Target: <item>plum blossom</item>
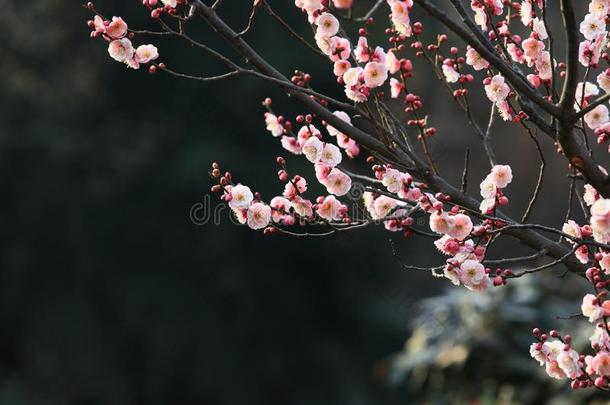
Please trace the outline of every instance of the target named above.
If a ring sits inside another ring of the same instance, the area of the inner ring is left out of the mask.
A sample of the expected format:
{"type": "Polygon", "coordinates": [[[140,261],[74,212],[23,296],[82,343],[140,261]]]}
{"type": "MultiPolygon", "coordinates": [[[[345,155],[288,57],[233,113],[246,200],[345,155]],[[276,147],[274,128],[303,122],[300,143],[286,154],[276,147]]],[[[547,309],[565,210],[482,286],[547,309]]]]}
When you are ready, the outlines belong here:
{"type": "Polygon", "coordinates": [[[111,22],[106,27],[103,33],[112,39],[120,39],[126,36],[128,31],[128,27],[124,20],[120,17],[113,17],[111,22]]]}
{"type": "Polygon", "coordinates": [[[382,86],[387,79],[388,76],[387,69],[384,63],[376,62],[368,62],[364,69],[364,80],[366,87],[373,88],[382,86]]]}
{"type": "Polygon", "coordinates": [[[324,37],[329,38],[337,34],[339,30],[340,26],[339,22],[335,16],[330,13],[323,13],[318,17],[316,21],[317,27],[317,35],[324,37]]]}
{"type": "Polygon", "coordinates": [[[445,212],[441,211],[439,212],[435,212],[430,215],[430,229],[434,232],[440,234],[449,234],[450,230],[454,227],[454,217],[450,216],[445,212]]]}
{"type": "Polygon", "coordinates": [[[497,165],[492,168],[489,178],[494,183],[497,188],[502,189],[512,182],[513,175],[512,174],[512,170],[510,166],[506,165],[497,165]]]}
{"type": "Polygon", "coordinates": [[[353,4],[353,0],[332,0],[333,2],[334,7],[338,9],[347,9],[351,8],[353,4]]]}
{"type": "Polygon", "coordinates": [[[250,205],[253,199],[253,194],[249,187],[239,184],[232,187],[229,192],[231,196],[231,200],[229,202],[229,207],[235,210],[238,209],[247,209],[250,205]]]}
{"type": "Polygon", "coordinates": [[[265,112],[265,118],[266,128],[274,137],[278,137],[282,135],[284,131],[284,130],[283,126],[279,123],[277,116],[271,113],[267,112],[266,114],[265,112]]]}
{"type": "Polygon", "coordinates": [[[591,0],[589,4],[589,10],[590,14],[597,18],[603,19],[609,12],[609,4],[607,0],[591,0]]]}
{"type": "Polygon", "coordinates": [[[331,195],[324,197],[323,201],[317,205],[316,209],[316,213],[321,217],[325,219],[330,221],[334,220],[338,220],[342,218],[341,212],[342,210],[342,204],[337,200],[335,196],[331,195]]]}
{"type": "Polygon", "coordinates": [[[603,17],[598,17],[593,14],[587,14],[583,20],[580,25],[580,31],[587,40],[592,41],[600,35],[604,35],[606,32],[606,25],[603,17]]]}
{"type": "Polygon", "coordinates": [[[351,188],[352,182],[350,177],[338,169],[337,168],[333,168],[323,183],[326,187],[328,192],[337,196],[342,196],[348,193],[351,188]]]}
{"type": "Polygon", "coordinates": [[[144,64],[150,63],[152,61],[156,60],[159,56],[158,49],[153,45],[149,44],[147,45],[140,45],[136,50],[135,54],[135,58],[136,62],[144,64]]]}
{"type": "Polygon", "coordinates": [[[606,92],[606,93],[610,93],[610,69],[607,69],[601,73],[597,76],[597,82],[600,88],[606,92]]]}
{"type": "Polygon", "coordinates": [[[466,54],[466,63],[471,66],[477,71],[489,68],[489,63],[484,59],[480,55],[474,48],[468,46],[466,54]]]}
{"type": "MultiPolygon", "coordinates": [[[[445,77],[448,83],[455,83],[459,80],[460,76],[459,72],[457,72],[453,66],[453,64],[449,64],[445,63],[442,66],[442,70],[445,77]]],[[[451,62],[451,59],[447,61],[451,62]]]]}
{"type": "Polygon", "coordinates": [[[133,57],[134,53],[134,49],[130,40],[126,38],[123,38],[110,42],[108,50],[109,55],[115,60],[119,62],[125,62],[129,60],[133,57]]]}
{"type": "Polygon", "coordinates": [[[482,264],[475,260],[465,260],[461,265],[459,269],[459,278],[461,283],[468,289],[478,291],[482,291],[488,288],[489,284],[489,278],[482,264]]]}
{"type": "Polygon", "coordinates": [[[386,168],[385,172],[384,172],[382,180],[382,184],[386,187],[389,192],[394,193],[398,193],[402,187],[402,173],[396,169],[390,168],[386,168]]]}
{"type": "Polygon", "coordinates": [[[250,228],[255,230],[262,229],[268,226],[270,222],[271,214],[271,209],[269,206],[259,202],[255,202],[249,207],[247,211],[247,224],[250,228]]]}
{"type": "Polygon", "coordinates": [[[510,90],[509,86],[505,82],[504,77],[500,75],[496,75],[490,79],[489,83],[485,85],[485,90],[488,98],[493,102],[498,102],[504,100],[509,96],[510,90]]]}
{"type": "Polygon", "coordinates": [[[304,178],[299,176],[298,178],[293,180],[286,183],[283,195],[286,198],[290,200],[294,199],[298,195],[306,192],[308,187],[307,182],[304,178]]]}
{"type": "Polygon", "coordinates": [[[588,317],[589,321],[593,323],[601,319],[604,314],[604,310],[599,305],[595,296],[591,294],[588,294],[584,296],[581,307],[582,314],[586,317],[588,317]]]}
{"type": "Polygon", "coordinates": [[[594,130],[595,129],[609,122],[609,112],[608,108],[604,105],[599,105],[585,115],[585,121],[588,127],[594,130]]]}
{"type": "Polygon", "coordinates": [[[319,160],[326,165],[330,167],[334,167],[341,163],[342,159],[342,155],[338,147],[329,143],[325,143],[319,160]]]}
{"type": "Polygon", "coordinates": [[[469,216],[462,214],[458,214],[453,217],[452,225],[449,229],[447,233],[450,236],[456,239],[461,241],[468,237],[472,231],[473,227],[472,221],[469,216]]]}
{"type": "Polygon", "coordinates": [[[599,232],[606,232],[610,231],[610,200],[606,199],[600,198],[592,205],[591,210],[591,217],[590,222],[593,229],[599,232]]]}
{"type": "Polygon", "coordinates": [[[610,353],[605,351],[601,351],[592,359],[591,366],[595,373],[604,376],[610,376],[610,353]]]}
{"type": "Polygon", "coordinates": [[[534,38],[528,38],[522,42],[522,46],[524,53],[525,57],[530,61],[535,61],[539,57],[541,53],[545,48],[544,42],[534,38]]]}
{"type": "Polygon", "coordinates": [[[303,152],[306,158],[312,163],[317,163],[321,158],[324,147],[323,143],[316,136],[312,136],[307,140],[303,146],[303,152]]]}

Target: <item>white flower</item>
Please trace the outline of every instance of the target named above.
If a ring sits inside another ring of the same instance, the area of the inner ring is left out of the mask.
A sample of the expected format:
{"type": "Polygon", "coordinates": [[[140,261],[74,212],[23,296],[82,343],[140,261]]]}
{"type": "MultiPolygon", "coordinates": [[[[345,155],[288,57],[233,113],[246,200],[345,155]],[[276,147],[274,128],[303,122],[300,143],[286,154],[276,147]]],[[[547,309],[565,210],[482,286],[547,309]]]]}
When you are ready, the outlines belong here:
{"type": "Polygon", "coordinates": [[[474,48],[468,46],[466,54],[466,63],[471,66],[477,71],[489,68],[489,63],[484,59],[480,55],[474,48]]]}
{"type": "Polygon", "coordinates": [[[597,304],[593,304],[594,300],[597,301],[596,297],[592,294],[588,294],[584,296],[582,303],[581,310],[583,315],[589,318],[589,322],[593,323],[598,321],[603,315],[603,309],[597,304]]]}

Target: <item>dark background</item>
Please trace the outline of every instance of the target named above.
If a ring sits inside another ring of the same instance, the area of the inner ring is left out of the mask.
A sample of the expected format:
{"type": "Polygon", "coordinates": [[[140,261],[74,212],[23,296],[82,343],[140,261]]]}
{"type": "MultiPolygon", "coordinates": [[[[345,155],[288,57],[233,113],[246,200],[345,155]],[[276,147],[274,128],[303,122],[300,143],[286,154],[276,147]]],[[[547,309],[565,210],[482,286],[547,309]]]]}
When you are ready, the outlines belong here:
{"type": "MultiPolygon", "coordinates": [[[[189,209],[201,202],[210,210],[218,204],[215,196],[208,200],[210,162],[217,160],[240,181],[260,190],[267,199],[282,192],[276,177],[275,155],[285,154],[265,129],[260,101],[272,95],[275,109],[288,116],[303,112],[269,84],[246,77],[206,85],[127,69],[109,59],[103,40],[90,40],[86,21],[91,17],[79,1],[51,0],[16,2],[0,1],[0,185],[2,192],[0,200],[0,404],[387,404],[412,403],[406,386],[387,382],[382,361],[402,349],[418,310],[417,299],[441,292],[448,283],[431,279],[430,275],[403,271],[387,240],[394,238],[404,260],[421,265],[442,263],[442,258],[432,253],[429,240],[408,240],[379,228],[320,239],[292,239],[281,236],[265,237],[244,227],[233,226],[226,210],[215,220],[199,226],[190,221],[189,209]]],[[[475,194],[486,167],[474,136],[427,68],[412,86],[423,95],[440,134],[433,146],[450,182],[459,182],[464,145],[473,145],[472,185],[475,194]]],[[[297,67],[313,74],[315,87],[341,97],[329,67],[291,39],[264,12],[248,38],[286,74],[297,67]]],[[[500,160],[511,163],[523,190],[516,192],[510,213],[521,213],[537,177],[536,151],[525,133],[514,134],[500,123],[496,143],[500,160]]],[[[197,74],[222,73],[218,62],[174,40],[137,38],[136,43],[157,43],[164,62],[176,70],[197,74]]],[[[543,220],[561,220],[567,206],[567,183],[562,159],[551,160],[548,195],[534,213],[543,220]]],[[[95,4],[103,14],[124,16],[132,28],[156,28],[137,1],[100,0],[95,4]]],[[[227,20],[238,28],[246,23],[250,1],[225,1],[227,20]]],[[[311,38],[303,17],[291,3],[272,2],[296,29],[311,38]]],[[[290,157],[289,164],[313,180],[313,171],[303,159],[290,157]]],[[[219,49],[228,49],[198,24],[192,31],[219,49]]],[[[477,94],[474,106],[478,118],[486,121],[488,105],[477,94]]]]}

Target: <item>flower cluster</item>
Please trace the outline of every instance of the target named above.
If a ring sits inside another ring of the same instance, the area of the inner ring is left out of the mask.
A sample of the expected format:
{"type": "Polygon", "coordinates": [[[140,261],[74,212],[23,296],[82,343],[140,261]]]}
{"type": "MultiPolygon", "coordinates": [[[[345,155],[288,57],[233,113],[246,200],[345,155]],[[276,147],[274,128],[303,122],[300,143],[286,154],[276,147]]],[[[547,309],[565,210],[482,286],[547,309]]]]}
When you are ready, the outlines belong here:
{"type": "Polygon", "coordinates": [[[120,17],[113,17],[112,20],[104,20],[101,16],[97,15],[88,24],[93,30],[91,34],[94,37],[101,37],[109,42],[108,48],[108,52],[111,58],[117,61],[125,64],[129,67],[135,69],[139,69],[142,64],[148,64],[160,57],[157,48],[153,45],[140,45],[135,49],[130,39],[130,35],[127,23],[120,17]]]}

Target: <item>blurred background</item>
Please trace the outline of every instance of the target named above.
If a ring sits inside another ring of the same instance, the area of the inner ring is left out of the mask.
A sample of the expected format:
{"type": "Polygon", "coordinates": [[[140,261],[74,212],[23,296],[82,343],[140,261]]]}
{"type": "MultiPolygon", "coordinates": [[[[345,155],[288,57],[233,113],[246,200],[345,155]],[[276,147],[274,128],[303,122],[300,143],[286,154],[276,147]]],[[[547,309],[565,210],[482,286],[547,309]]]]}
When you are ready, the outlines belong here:
{"type": "MultiPolygon", "coordinates": [[[[554,317],[578,312],[579,280],[548,273],[484,295],[453,288],[427,274],[403,270],[389,243],[392,238],[404,262],[429,266],[444,262],[427,240],[407,239],[378,228],[319,239],[270,237],[233,225],[226,209],[215,220],[195,224],[189,215],[192,207],[217,207],[207,172],[213,160],[270,199],[284,189],[276,179],[275,157],[285,152],[265,130],[261,100],[270,95],[278,112],[292,118],[303,111],[269,84],[246,78],[203,84],[129,70],[109,58],[103,40],[91,40],[86,22],[91,16],[79,1],[51,0],[0,3],[0,87],[0,221],[0,404],[381,404],[444,404],[581,403],[590,399],[569,393],[568,385],[551,382],[528,354],[532,326],[580,329],[578,320],[558,320],[554,317]]],[[[439,133],[432,145],[446,178],[459,185],[465,145],[474,149],[470,182],[475,195],[487,168],[476,138],[424,63],[412,89],[421,94],[439,133]]],[[[289,38],[273,20],[262,13],[248,39],[287,76],[297,67],[314,75],[314,88],[341,97],[329,67],[289,38]]],[[[537,152],[527,134],[498,122],[493,137],[500,162],[512,164],[516,181],[508,192],[514,202],[507,211],[514,216],[523,212],[537,179],[537,152]]],[[[533,213],[539,222],[557,225],[566,216],[568,188],[564,162],[545,141],[549,162],[544,198],[533,213]]],[[[173,40],[137,37],[138,43],[155,42],[167,66],[186,73],[211,74],[223,72],[215,60],[173,40]]],[[[155,28],[138,1],[98,0],[95,4],[104,15],[122,15],[133,28],[155,28]]],[[[311,39],[304,18],[290,2],[270,1],[294,28],[311,39]]],[[[240,1],[221,11],[236,28],[245,26],[251,2],[240,1]]],[[[231,52],[198,22],[191,32],[217,48],[231,52]]],[[[313,170],[304,159],[289,157],[290,167],[313,180],[313,170]]],[[[475,93],[473,107],[481,124],[487,121],[488,103],[475,93]]],[[[510,242],[497,245],[496,256],[526,252],[510,242]]],[[[352,168],[366,174],[366,166],[353,162],[352,168]]]]}

